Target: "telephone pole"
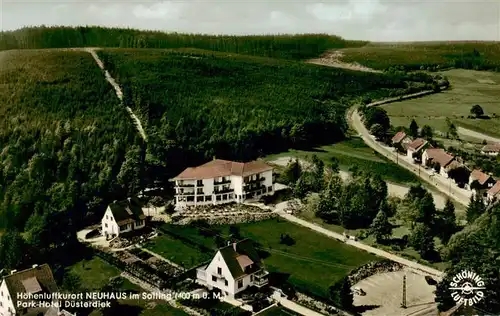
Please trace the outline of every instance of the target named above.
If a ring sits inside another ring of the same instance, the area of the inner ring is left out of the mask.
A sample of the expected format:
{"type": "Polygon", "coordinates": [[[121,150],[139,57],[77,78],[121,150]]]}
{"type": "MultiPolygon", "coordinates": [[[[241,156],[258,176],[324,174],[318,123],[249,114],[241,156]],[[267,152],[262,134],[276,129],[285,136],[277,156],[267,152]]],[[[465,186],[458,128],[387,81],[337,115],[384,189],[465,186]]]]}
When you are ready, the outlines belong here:
{"type": "Polygon", "coordinates": [[[403,278],[402,301],[401,306],[402,308],[406,308],[407,307],[406,296],[406,275],[404,275],[403,278]]]}

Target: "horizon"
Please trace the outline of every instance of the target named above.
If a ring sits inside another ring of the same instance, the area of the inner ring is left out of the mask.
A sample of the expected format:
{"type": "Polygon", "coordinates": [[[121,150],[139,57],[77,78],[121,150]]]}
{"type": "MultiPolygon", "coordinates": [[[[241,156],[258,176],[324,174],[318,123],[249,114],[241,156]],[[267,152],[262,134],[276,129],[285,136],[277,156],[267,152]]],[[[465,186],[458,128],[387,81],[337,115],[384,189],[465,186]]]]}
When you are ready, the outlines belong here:
{"type": "Polygon", "coordinates": [[[277,0],[271,2],[238,0],[233,2],[217,1],[158,1],[154,0],[136,1],[118,1],[114,0],[83,2],[75,0],[57,1],[22,1],[4,0],[1,4],[0,31],[12,31],[25,27],[48,26],[67,26],[71,27],[88,25],[106,27],[135,29],[170,33],[243,36],[248,35],[305,34],[325,34],[339,36],[345,39],[384,43],[404,42],[481,41],[500,41],[500,2],[488,1],[479,1],[469,2],[458,0],[451,2],[445,0],[396,2],[387,0],[368,0],[364,1],[346,0],[319,2],[304,0],[285,3],[277,0]]]}

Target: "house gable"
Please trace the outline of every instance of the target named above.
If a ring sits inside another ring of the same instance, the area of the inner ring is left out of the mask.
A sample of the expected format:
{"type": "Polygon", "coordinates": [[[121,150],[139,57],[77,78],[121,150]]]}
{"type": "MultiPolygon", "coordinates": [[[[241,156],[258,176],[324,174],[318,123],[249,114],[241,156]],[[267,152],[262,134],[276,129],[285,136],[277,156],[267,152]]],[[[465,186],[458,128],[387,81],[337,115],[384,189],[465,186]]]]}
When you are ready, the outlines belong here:
{"type": "MultiPolygon", "coordinates": [[[[206,269],[206,273],[207,283],[212,284],[219,282],[217,281],[213,281],[212,278],[213,275],[220,275],[224,277],[228,282],[228,286],[233,287],[235,280],[231,272],[220,251],[218,251],[215,255],[210,263],[206,269]],[[221,273],[219,273],[219,268],[220,270],[221,273]]],[[[222,282],[218,285],[222,287],[222,282]]]]}

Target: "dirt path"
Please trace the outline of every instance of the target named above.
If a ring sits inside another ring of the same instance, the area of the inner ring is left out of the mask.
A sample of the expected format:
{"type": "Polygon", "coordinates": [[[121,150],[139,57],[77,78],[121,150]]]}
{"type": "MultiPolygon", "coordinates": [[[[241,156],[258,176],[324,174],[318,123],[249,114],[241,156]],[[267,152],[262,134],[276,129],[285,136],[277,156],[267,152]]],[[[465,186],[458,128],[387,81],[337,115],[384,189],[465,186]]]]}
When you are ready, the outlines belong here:
{"type": "Polygon", "coordinates": [[[497,138],[490,136],[468,129],[458,126],[457,129],[458,134],[478,139],[480,141],[486,140],[488,142],[493,142],[500,143],[500,138],[497,138]]]}
{"type": "MultiPolygon", "coordinates": [[[[381,257],[383,257],[393,261],[398,262],[418,272],[428,274],[440,278],[443,276],[443,272],[427,266],[409,260],[380,249],[372,247],[360,242],[348,239],[344,243],[366,251],[381,257]]],[[[282,202],[277,205],[275,212],[285,219],[289,221],[305,227],[327,236],[344,242],[345,238],[342,234],[337,233],[324,228],[316,224],[307,221],[286,213],[282,210],[287,207],[284,207],[279,204],[288,202],[282,202]]]]}
{"type": "MultiPolygon", "coordinates": [[[[122,104],[123,106],[123,92],[118,84],[115,80],[105,68],[104,64],[97,54],[96,52],[100,48],[83,48],[83,50],[91,54],[94,59],[101,70],[103,70],[105,75],[106,80],[112,85],[115,91],[117,96],[122,104]]],[[[138,131],[145,142],[147,142],[147,136],[140,121],[136,115],[135,115],[130,107],[126,106],[126,110],[129,114],[133,121],[138,131]]]]}
{"type": "Polygon", "coordinates": [[[357,71],[369,72],[376,73],[382,73],[382,71],[369,68],[357,63],[347,63],[342,60],[343,52],[339,50],[333,50],[327,52],[318,58],[308,60],[307,63],[345,69],[357,71]]]}

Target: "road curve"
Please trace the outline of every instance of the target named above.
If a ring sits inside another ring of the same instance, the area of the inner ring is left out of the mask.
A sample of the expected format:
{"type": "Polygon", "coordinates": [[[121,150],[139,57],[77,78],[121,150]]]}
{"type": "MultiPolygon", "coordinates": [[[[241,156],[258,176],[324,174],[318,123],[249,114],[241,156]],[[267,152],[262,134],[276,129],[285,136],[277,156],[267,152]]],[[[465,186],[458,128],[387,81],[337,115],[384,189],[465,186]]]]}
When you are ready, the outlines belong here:
{"type": "Polygon", "coordinates": [[[420,177],[423,180],[451,199],[467,207],[471,193],[464,189],[459,188],[449,180],[445,179],[437,175],[435,176],[427,170],[406,160],[403,155],[398,155],[394,152],[393,148],[383,145],[375,140],[373,136],[369,132],[364,125],[356,108],[350,108],[348,115],[349,123],[359,134],[367,145],[389,159],[420,177]]]}

